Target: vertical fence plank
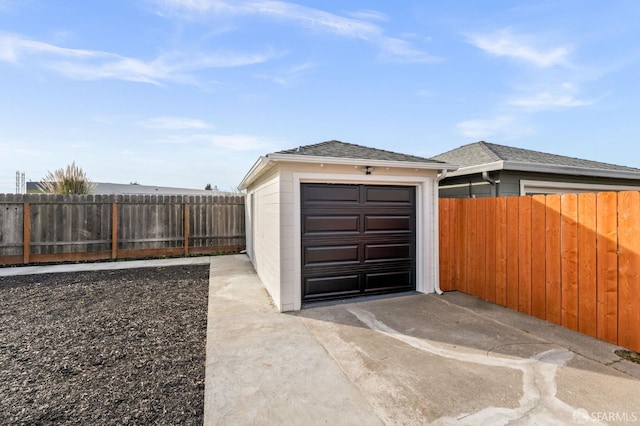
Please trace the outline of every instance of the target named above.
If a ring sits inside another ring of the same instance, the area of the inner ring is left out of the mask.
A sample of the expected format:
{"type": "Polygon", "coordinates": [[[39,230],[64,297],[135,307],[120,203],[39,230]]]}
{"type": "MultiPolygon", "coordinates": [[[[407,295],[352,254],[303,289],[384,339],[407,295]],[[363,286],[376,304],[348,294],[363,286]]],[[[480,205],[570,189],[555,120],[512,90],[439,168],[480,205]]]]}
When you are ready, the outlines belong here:
{"type": "Polygon", "coordinates": [[[439,285],[441,290],[446,291],[450,291],[450,276],[449,265],[451,264],[452,256],[449,251],[450,250],[449,239],[449,226],[451,222],[451,217],[449,209],[450,199],[446,198],[441,198],[438,200],[439,208],[438,214],[439,222],[438,232],[439,240],[439,285]]]}
{"type": "Polygon", "coordinates": [[[31,245],[30,246],[31,234],[31,210],[29,201],[23,204],[23,263],[27,265],[30,261],[31,245]]]}
{"type": "Polygon", "coordinates": [[[468,228],[467,255],[469,260],[467,266],[468,288],[469,293],[475,296],[478,296],[478,258],[477,245],[478,237],[477,214],[477,199],[471,199],[468,204],[469,209],[468,212],[468,228]]]}
{"type": "Polygon", "coordinates": [[[476,296],[485,300],[486,300],[486,234],[487,198],[480,198],[476,200],[476,221],[477,233],[476,246],[475,250],[477,254],[476,281],[476,296]]]}
{"type": "Polygon", "coordinates": [[[518,256],[519,260],[518,269],[518,311],[531,315],[531,297],[532,293],[531,284],[531,271],[532,267],[531,252],[531,241],[532,237],[531,220],[531,207],[532,202],[531,197],[519,197],[518,228],[518,256]]]}
{"type": "Polygon", "coordinates": [[[184,211],[183,215],[184,243],[184,254],[188,256],[189,250],[189,240],[190,220],[189,203],[184,203],[183,207],[184,211]]]}
{"type": "Polygon", "coordinates": [[[460,275],[459,266],[460,262],[457,260],[461,254],[458,235],[460,219],[460,200],[456,199],[450,199],[450,216],[452,220],[449,226],[449,230],[451,234],[449,238],[449,244],[451,248],[449,252],[452,256],[450,264],[450,290],[459,290],[460,275]]]}
{"type": "Polygon", "coordinates": [[[617,193],[609,192],[597,193],[597,238],[597,338],[616,345],[618,339],[618,254],[618,220],[617,193]]]}
{"type": "Polygon", "coordinates": [[[596,310],[597,282],[596,253],[596,195],[593,193],[584,193],[578,195],[578,305],[578,331],[594,337],[597,335],[596,328],[597,321],[596,310]]]}
{"type": "Polygon", "coordinates": [[[459,205],[460,211],[457,236],[458,240],[457,244],[459,249],[459,255],[457,258],[459,262],[458,271],[459,269],[458,286],[457,284],[458,290],[467,293],[469,292],[468,288],[469,284],[469,277],[467,273],[467,267],[469,260],[467,255],[468,251],[468,225],[469,207],[470,203],[465,201],[459,205]]]}
{"type": "Polygon", "coordinates": [[[562,269],[561,274],[562,280],[561,284],[562,290],[562,326],[576,331],[578,327],[577,317],[578,313],[578,255],[577,194],[565,194],[561,196],[561,211],[562,215],[561,226],[561,245],[562,269]]]}
{"type": "Polygon", "coordinates": [[[545,271],[546,273],[545,261],[546,257],[545,246],[546,239],[542,235],[546,228],[546,196],[542,195],[534,195],[532,198],[531,213],[531,227],[532,231],[531,250],[531,314],[536,317],[542,319],[546,319],[546,290],[545,271]]]}
{"type": "Polygon", "coordinates": [[[518,220],[519,201],[518,197],[507,197],[507,240],[506,297],[507,307],[514,310],[518,310],[518,302],[519,292],[518,288],[519,266],[518,252],[519,248],[518,227],[518,220]]]}
{"type": "Polygon", "coordinates": [[[546,287],[545,291],[546,297],[546,319],[549,321],[559,325],[562,323],[561,306],[562,297],[561,278],[561,198],[558,194],[547,195],[546,202],[546,214],[545,221],[546,225],[545,240],[545,265],[546,287]]]}
{"type": "Polygon", "coordinates": [[[635,351],[640,351],[640,309],[637,304],[640,298],[640,192],[625,192],[618,193],[619,237],[618,243],[619,253],[619,279],[618,302],[618,344],[635,351]]]}
{"type": "Polygon", "coordinates": [[[506,296],[507,270],[507,220],[506,197],[495,198],[496,210],[496,249],[495,296],[495,302],[502,306],[506,306],[507,302],[506,296]]]}
{"type": "Polygon", "coordinates": [[[111,259],[117,259],[118,235],[118,206],[116,202],[113,202],[111,212],[111,259]]]}
{"type": "Polygon", "coordinates": [[[496,301],[496,198],[486,198],[486,244],[485,248],[486,256],[486,263],[485,278],[486,282],[485,289],[485,294],[486,300],[495,303],[496,301]]]}

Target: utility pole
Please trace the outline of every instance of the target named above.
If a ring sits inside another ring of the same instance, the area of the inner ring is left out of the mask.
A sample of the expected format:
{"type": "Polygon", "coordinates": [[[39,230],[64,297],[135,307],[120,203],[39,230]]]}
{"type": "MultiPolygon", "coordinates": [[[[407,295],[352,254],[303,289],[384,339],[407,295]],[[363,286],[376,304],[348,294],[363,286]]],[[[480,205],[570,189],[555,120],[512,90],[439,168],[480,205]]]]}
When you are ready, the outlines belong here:
{"type": "Polygon", "coordinates": [[[22,194],[26,193],[26,187],[25,174],[24,172],[16,171],[16,194],[22,194]]]}

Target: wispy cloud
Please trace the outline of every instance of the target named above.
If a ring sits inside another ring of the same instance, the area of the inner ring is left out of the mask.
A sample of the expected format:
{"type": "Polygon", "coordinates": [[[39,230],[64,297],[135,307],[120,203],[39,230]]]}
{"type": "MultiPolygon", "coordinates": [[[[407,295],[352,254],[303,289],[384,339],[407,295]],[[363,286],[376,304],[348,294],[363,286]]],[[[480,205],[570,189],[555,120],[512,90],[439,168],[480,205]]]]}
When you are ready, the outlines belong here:
{"type": "Polygon", "coordinates": [[[142,127],[150,129],[175,130],[183,130],[202,129],[210,127],[207,123],[201,120],[182,117],[155,117],[137,122],[136,124],[142,127]]]}
{"type": "Polygon", "coordinates": [[[30,3],[30,1],[28,0],[0,0],[0,13],[6,13],[11,12],[17,9],[21,6],[24,6],[25,3],[30,3]]]}
{"type": "Polygon", "coordinates": [[[511,105],[522,107],[533,110],[544,110],[560,108],[580,107],[594,104],[597,100],[583,100],[575,98],[572,95],[564,94],[557,95],[546,92],[542,92],[530,97],[516,98],[509,101],[510,106],[511,105]]]}
{"type": "Polygon", "coordinates": [[[308,62],[293,66],[280,72],[273,73],[267,74],[264,73],[260,74],[256,74],[255,77],[261,79],[271,81],[279,85],[284,86],[289,86],[293,84],[299,80],[304,73],[306,71],[314,67],[313,63],[308,62]]]}
{"type": "Polygon", "coordinates": [[[168,135],[159,140],[160,143],[185,145],[183,144],[204,144],[219,151],[232,152],[247,152],[254,151],[263,152],[271,150],[276,145],[272,139],[257,136],[241,134],[233,134],[198,133],[187,135],[168,135]]]}
{"type": "Polygon", "coordinates": [[[586,106],[596,104],[600,99],[581,99],[579,95],[579,87],[572,83],[566,82],[551,88],[547,85],[542,89],[529,90],[527,94],[513,97],[507,101],[510,106],[517,106],[529,111],[534,111],[562,109],[586,106]]]}
{"type": "Polygon", "coordinates": [[[476,119],[463,121],[457,124],[456,126],[464,137],[478,140],[482,139],[487,140],[494,136],[505,140],[514,139],[528,135],[532,133],[531,129],[519,122],[515,117],[503,115],[488,119],[476,119]]]}
{"type": "Polygon", "coordinates": [[[222,0],[156,0],[161,15],[200,16],[208,13],[215,14],[238,15],[260,15],[273,19],[285,21],[307,28],[322,31],[339,36],[363,40],[378,46],[383,53],[382,57],[386,59],[403,60],[407,62],[432,62],[441,60],[413,46],[409,41],[394,38],[386,35],[382,27],[369,21],[382,21],[387,17],[379,12],[368,10],[357,12],[352,12],[347,16],[342,16],[317,9],[288,2],[269,0],[230,1],[222,0]]]}
{"type": "Polygon", "coordinates": [[[30,39],[14,34],[0,33],[0,60],[16,65],[27,65],[52,70],[72,79],[89,80],[111,79],[158,84],[169,81],[187,83],[196,83],[192,73],[214,68],[237,67],[256,64],[265,62],[280,55],[272,51],[251,54],[225,53],[214,53],[166,52],[151,60],[128,57],[108,52],[62,47],[47,43],[30,39]]]}
{"type": "Polygon", "coordinates": [[[381,12],[369,9],[364,9],[366,10],[362,10],[347,12],[346,14],[351,17],[359,20],[376,21],[383,22],[388,21],[388,16],[381,12]]]}
{"type": "Polygon", "coordinates": [[[538,47],[539,42],[533,36],[521,36],[513,34],[511,30],[508,28],[489,34],[478,34],[469,36],[470,43],[490,54],[500,57],[510,57],[536,66],[542,68],[566,64],[571,50],[566,46],[538,47]]]}

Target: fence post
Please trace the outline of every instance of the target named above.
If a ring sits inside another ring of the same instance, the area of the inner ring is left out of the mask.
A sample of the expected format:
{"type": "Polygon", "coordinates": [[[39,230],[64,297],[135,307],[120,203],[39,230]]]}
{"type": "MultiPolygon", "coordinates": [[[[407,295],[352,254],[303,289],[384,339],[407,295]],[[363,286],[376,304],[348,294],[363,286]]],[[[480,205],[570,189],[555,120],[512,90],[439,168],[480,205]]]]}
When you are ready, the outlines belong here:
{"type": "Polygon", "coordinates": [[[27,265],[30,261],[30,244],[31,226],[30,203],[26,201],[23,205],[23,263],[27,265]]]}
{"type": "Polygon", "coordinates": [[[188,255],[189,251],[189,203],[184,203],[183,208],[183,217],[184,221],[183,225],[184,235],[184,255],[188,255]]]}
{"type": "Polygon", "coordinates": [[[117,203],[113,201],[112,206],[111,224],[112,230],[112,245],[111,256],[112,260],[117,258],[117,248],[118,240],[117,242],[118,226],[118,216],[117,203]]]}

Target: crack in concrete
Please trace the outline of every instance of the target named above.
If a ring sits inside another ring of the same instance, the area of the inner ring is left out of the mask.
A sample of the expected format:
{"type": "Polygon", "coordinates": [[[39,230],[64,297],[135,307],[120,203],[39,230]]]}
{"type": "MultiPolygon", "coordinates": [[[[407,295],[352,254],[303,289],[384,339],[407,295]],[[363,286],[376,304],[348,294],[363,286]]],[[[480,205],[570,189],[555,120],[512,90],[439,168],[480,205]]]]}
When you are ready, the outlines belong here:
{"type": "Polygon", "coordinates": [[[578,409],[569,405],[556,397],[556,375],[558,368],[567,364],[573,357],[573,353],[566,348],[546,350],[527,359],[518,358],[492,357],[482,354],[450,349],[435,345],[427,340],[407,335],[388,326],[378,319],[369,311],[356,307],[351,307],[346,309],[370,329],[405,343],[419,350],[438,356],[467,363],[472,363],[492,367],[505,367],[521,371],[523,391],[518,408],[488,407],[474,413],[463,413],[455,417],[444,417],[436,420],[433,424],[458,424],[469,425],[484,424],[505,425],[515,421],[522,424],[563,424],[577,421],[576,413],[580,414],[578,409]]]}

